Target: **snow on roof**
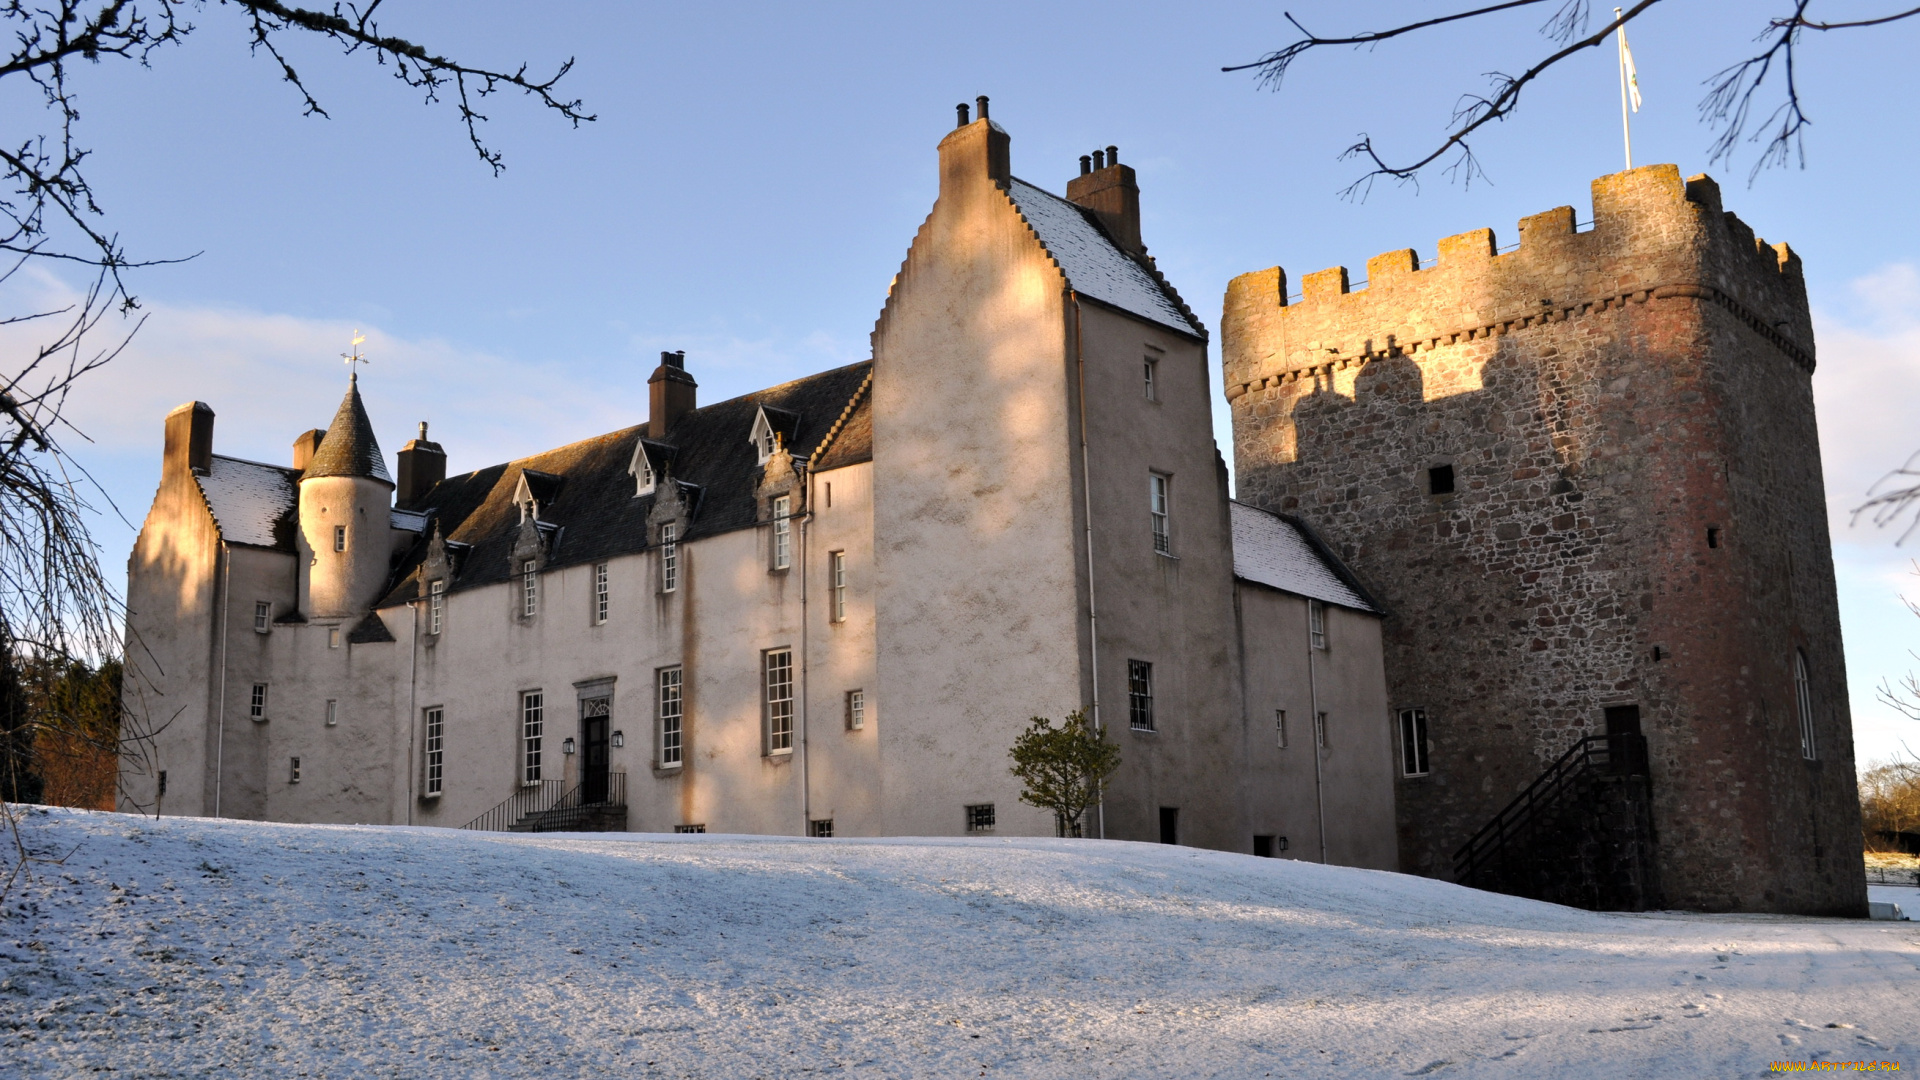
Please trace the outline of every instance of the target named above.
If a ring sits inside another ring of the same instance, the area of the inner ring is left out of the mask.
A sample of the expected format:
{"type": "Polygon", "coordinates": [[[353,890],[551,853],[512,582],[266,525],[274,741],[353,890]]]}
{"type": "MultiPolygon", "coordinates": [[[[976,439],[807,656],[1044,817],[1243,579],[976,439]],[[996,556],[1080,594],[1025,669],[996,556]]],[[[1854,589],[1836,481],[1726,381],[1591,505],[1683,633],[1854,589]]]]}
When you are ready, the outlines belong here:
{"type": "Polygon", "coordinates": [[[282,521],[290,522],[297,506],[296,474],[291,469],[232,458],[213,455],[209,473],[195,476],[223,538],[230,542],[265,547],[290,546],[291,534],[289,529],[283,545],[279,534],[282,521]]]}
{"type": "Polygon", "coordinates": [[[1010,180],[1009,195],[1077,292],[1146,319],[1192,335],[1199,331],[1150,272],[1120,250],[1076,205],[1017,178],[1010,180]]]}
{"type": "Polygon", "coordinates": [[[390,524],[393,529],[421,534],[426,530],[430,517],[429,513],[395,509],[390,510],[390,524]]]}
{"type": "Polygon", "coordinates": [[[1234,576],[1304,597],[1376,614],[1380,610],[1349,584],[1338,568],[1331,564],[1297,526],[1278,515],[1233,501],[1230,505],[1234,576]]]}

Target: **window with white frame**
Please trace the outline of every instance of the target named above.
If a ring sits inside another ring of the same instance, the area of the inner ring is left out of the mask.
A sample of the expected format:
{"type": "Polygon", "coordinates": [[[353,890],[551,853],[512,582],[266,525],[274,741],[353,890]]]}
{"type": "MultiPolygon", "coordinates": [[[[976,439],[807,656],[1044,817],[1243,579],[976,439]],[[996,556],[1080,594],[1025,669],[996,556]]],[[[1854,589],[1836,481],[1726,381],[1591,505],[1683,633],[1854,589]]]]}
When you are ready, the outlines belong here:
{"type": "Polygon", "coordinates": [[[608,570],[608,563],[597,563],[593,567],[594,603],[594,621],[596,625],[604,624],[608,621],[610,610],[610,594],[608,570]]]}
{"type": "Polygon", "coordinates": [[[327,647],[330,649],[338,649],[341,644],[341,634],[340,630],[337,626],[327,627],[327,647]]]}
{"type": "Polygon", "coordinates": [[[791,754],[793,744],[794,710],[792,654],[790,649],[769,650],[764,655],[764,674],[767,754],[791,754]]]}
{"type": "Polygon", "coordinates": [[[537,566],[535,561],[527,560],[522,563],[522,613],[524,618],[532,618],[536,616],[538,607],[538,585],[537,566]]]}
{"type": "Polygon", "coordinates": [[[529,786],[537,784],[542,780],[542,761],[544,726],[544,700],[542,691],[526,691],[521,694],[522,783],[529,786]]]}
{"type": "Polygon", "coordinates": [[[644,443],[637,442],[629,465],[629,472],[636,480],[636,498],[654,492],[656,485],[656,475],[645,449],[644,443]]]}
{"type": "Polygon", "coordinates": [[[325,703],[325,726],[330,727],[337,726],[339,722],[339,704],[337,699],[327,699],[325,703]]]}
{"type": "Polygon", "coordinates": [[[680,666],[658,669],[656,677],[657,687],[658,740],[657,763],[660,768],[679,768],[683,762],[684,744],[684,703],[683,670],[680,666]]]}
{"type": "Polygon", "coordinates": [[[347,548],[347,527],[343,525],[335,525],[333,531],[333,551],[338,552],[345,552],[347,548]]]}
{"type": "Polygon", "coordinates": [[[1794,659],[1794,679],[1796,702],[1799,721],[1803,757],[1808,760],[1817,760],[1817,747],[1815,737],[1814,715],[1809,670],[1804,652],[1796,648],[1794,659]]]}
{"type": "Polygon", "coordinates": [[[985,804],[973,804],[965,806],[966,831],[970,833],[994,831],[996,823],[995,804],[987,803],[985,804]]]}
{"type": "Polygon", "coordinates": [[[428,632],[431,636],[441,634],[444,624],[446,589],[445,580],[434,580],[429,584],[428,632]]]}
{"type": "Polygon", "coordinates": [[[1424,776],[1430,773],[1427,717],[1423,708],[1401,709],[1398,714],[1402,759],[1402,775],[1408,777],[1424,776]]]}
{"type": "Polygon", "coordinates": [[[256,601],[254,608],[254,621],[253,628],[256,633],[268,633],[271,628],[271,618],[272,606],[270,602],[264,601],[256,601]]]}
{"type": "Polygon", "coordinates": [[[864,726],[866,709],[863,689],[855,689],[847,692],[846,699],[846,722],[848,730],[861,730],[864,726]]]}
{"type": "Polygon", "coordinates": [[[442,794],[444,775],[444,708],[436,706],[424,709],[424,777],[423,792],[426,797],[437,797],[442,794]]]}
{"type": "Polygon", "coordinates": [[[1156,553],[1170,554],[1170,477],[1157,473],[1150,473],[1150,508],[1152,527],[1153,548],[1156,553]]]}
{"type": "Polygon", "coordinates": [[[678,581],[678,557],[677,526],[673,522],[660,525],[661,592],[676,592],[678,581]]]}
{"type": "Polygon", "coordinates": [[[778,496],[773,499],[772,511],[773,517],[773,568],[777,570],[788,569],[791,563],[791,496],[778,496]]]}
{"type": "Polygon", "coordinates": [[[1310,638],[1312,649],[1327,649],[1327,641],[1325,623],[1325,604],[1318,600],[1309,600],[1308,605],[1310,638]]]}
{"type": "Polygon", "coordinates": [[[1276,746],[1280,749],[1288,748],[1287,714],[1285,709],[1275,709],[1276,746]]]}
{"type": "Polygon", "coordinates": [[[249,708],[249,718],[254,721],[264,721],[266,717],[269,687],[267,683],[253,683],[251,689],[249,708]]]}
{"type": "Polygon", "coordinates": [[[846,556],[844,551],[834,551],[829,554],[830,565],[831,619],[836,622],[843,622],[846,618],[846,602],[847,580],[846,556]]]}
{"type": "Polygon", "coordinates": [[[290,768],[289,783],[300,783],[302,779],[302,772],[301,759],[298,755],[290,758],[290,768]]]}
{"type": "Polygon", "coordinates": [[[1157,359],[1151,356],[1144,358],[1144,395],[1147,400],[1158,400],[1157,379],[1157,359]]]}
{"type": "Polygon", "coordinates": [[[750,434],[750,440],[755,447],[759,464],[764,465],[773,455],[778,445],[776,433],[763,408],[757,413],[755,423],[750,434]]]}
{"type": "Polygon", "coordinates": [[[1130,727],[1135,730],[1155,731],[1153,700],[1152,665],[1148,662],[1129,659],[1128,664],[1128,699],[1130,727]]]}

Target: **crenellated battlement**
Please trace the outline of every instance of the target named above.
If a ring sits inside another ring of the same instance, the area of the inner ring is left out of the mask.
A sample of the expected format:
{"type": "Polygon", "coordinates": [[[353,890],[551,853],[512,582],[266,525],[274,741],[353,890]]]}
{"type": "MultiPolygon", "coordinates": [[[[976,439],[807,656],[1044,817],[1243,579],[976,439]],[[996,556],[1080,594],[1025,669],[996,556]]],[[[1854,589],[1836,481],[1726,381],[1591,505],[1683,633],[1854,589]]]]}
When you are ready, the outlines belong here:
{"type": "Polygon", "coordinates": [[[1478,229],[1440,239],[1435,262],[1424,267],[1413,248],[1387,252],[1368,259],[1364,287],[1355,289],[1344,266],[1304,275],[1297,300],[1289,301],[1286,272],[1278,267],[1242,275],[1229,285],[1223,320],[1223,358],[1227,398],[1324,368],[1345,368],[1378,356],[1409,355],[1652,302],[1703,301],[1725,309],[1809,371],[1813,363],[1813,339],[1800,260],[1785,243],[1769,245],[1737,216],[1722,209],[1719,186],[1704,174],[1682,181],[1677,167],[1666,163],[1605,176],[1592,181],[1592,227],[1578,230],[1573,207],[1564,206],[1519,219],[1517,245],[1502,253],[1492,228],[1478,229]]]}

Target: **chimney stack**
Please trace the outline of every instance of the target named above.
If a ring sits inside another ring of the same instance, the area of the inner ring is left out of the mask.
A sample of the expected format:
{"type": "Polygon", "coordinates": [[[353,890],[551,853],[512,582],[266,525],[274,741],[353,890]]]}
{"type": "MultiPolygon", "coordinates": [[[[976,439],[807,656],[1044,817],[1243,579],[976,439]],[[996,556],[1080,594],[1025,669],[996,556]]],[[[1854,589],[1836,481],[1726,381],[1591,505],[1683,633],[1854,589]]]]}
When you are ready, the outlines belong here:
{"type": "Polygon", "coordinates": [[[167,415],[164,426],[163,472],[168,476],[186,473],[208,475],[211,466],[214,412],[206,403],[195,401],[178,406],[167,415]]]}
{"type": "Polygon", "coordinates": [[[667,352],[662,351],[660,365],[649,378],[650,400],[650,413],[646,437],[663,442],[679,417],[697,408],[696,399],[697,382],[686,372],[684,351],[667,352]]]}
{"type": "Polygon", "coordinates": [[[293,469],[304,473],[317,451],[325,435],[324,429],[311,429],[298,436],[293,443],[293,469]]]}
{"type": "Polygon", "coordinates": [[[438,444],[428,440],[428,423],[422,420],[419,425],[417,438],[404,445],[398,454],[398,480],[395,497],[397,505],[407,506],[426,496],[434,486],[445,478],[447,458],[443,448],[438,444]]]}
{"type": "Polygon", "coordinates": [[[956,191],[980,179],[985,179],[1004,189],[1010,181],[1010,136],[988,117],[988,97],[983,95],[976,99],[977,117],[972,123],[966,123],[967,107],[963,104],[955,106],[961,126],[950,132],[939,144],[942,192],[956,191]]]}
{"type": "Polygon", "coordinates": [[[1068,200],[1093,212],[1115,243],[1130,254],[1143,255],[1146,249],[1140,237],[1139,196],[1134,170],[1119,163],[1117,146],[1109,146],[1081,157],[1082,174],[1070,180],[1067,189],[1068,200]],[[1092,168],[1088,170],[1089,156],[1092,168]]]}

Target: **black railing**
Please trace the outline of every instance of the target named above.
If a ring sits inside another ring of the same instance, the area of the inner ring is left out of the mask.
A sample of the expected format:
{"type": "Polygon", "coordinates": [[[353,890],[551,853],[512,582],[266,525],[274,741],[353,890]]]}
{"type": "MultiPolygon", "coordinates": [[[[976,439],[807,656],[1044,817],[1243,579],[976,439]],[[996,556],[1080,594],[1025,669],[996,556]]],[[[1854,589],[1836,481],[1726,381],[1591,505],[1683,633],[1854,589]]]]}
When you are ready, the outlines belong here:
{"type": "Polygon", "coordinates": [[[613,772],[568,789],[561,780],[544,780],[525,787],[501,803],[462,827],[469,830],[533,832],[566,831],[619,831],[625,829],[625,772],[613,772]]]}
{"type": "Polygon", "coordinates": [[[1651,811],[1646,740],[1639,734],[1596,735],[1579,740],[1459,849],[1454,856],[1455,882],[1481,888],[1590,907],[1642,909],[1654,903],[1651,811]]]}

